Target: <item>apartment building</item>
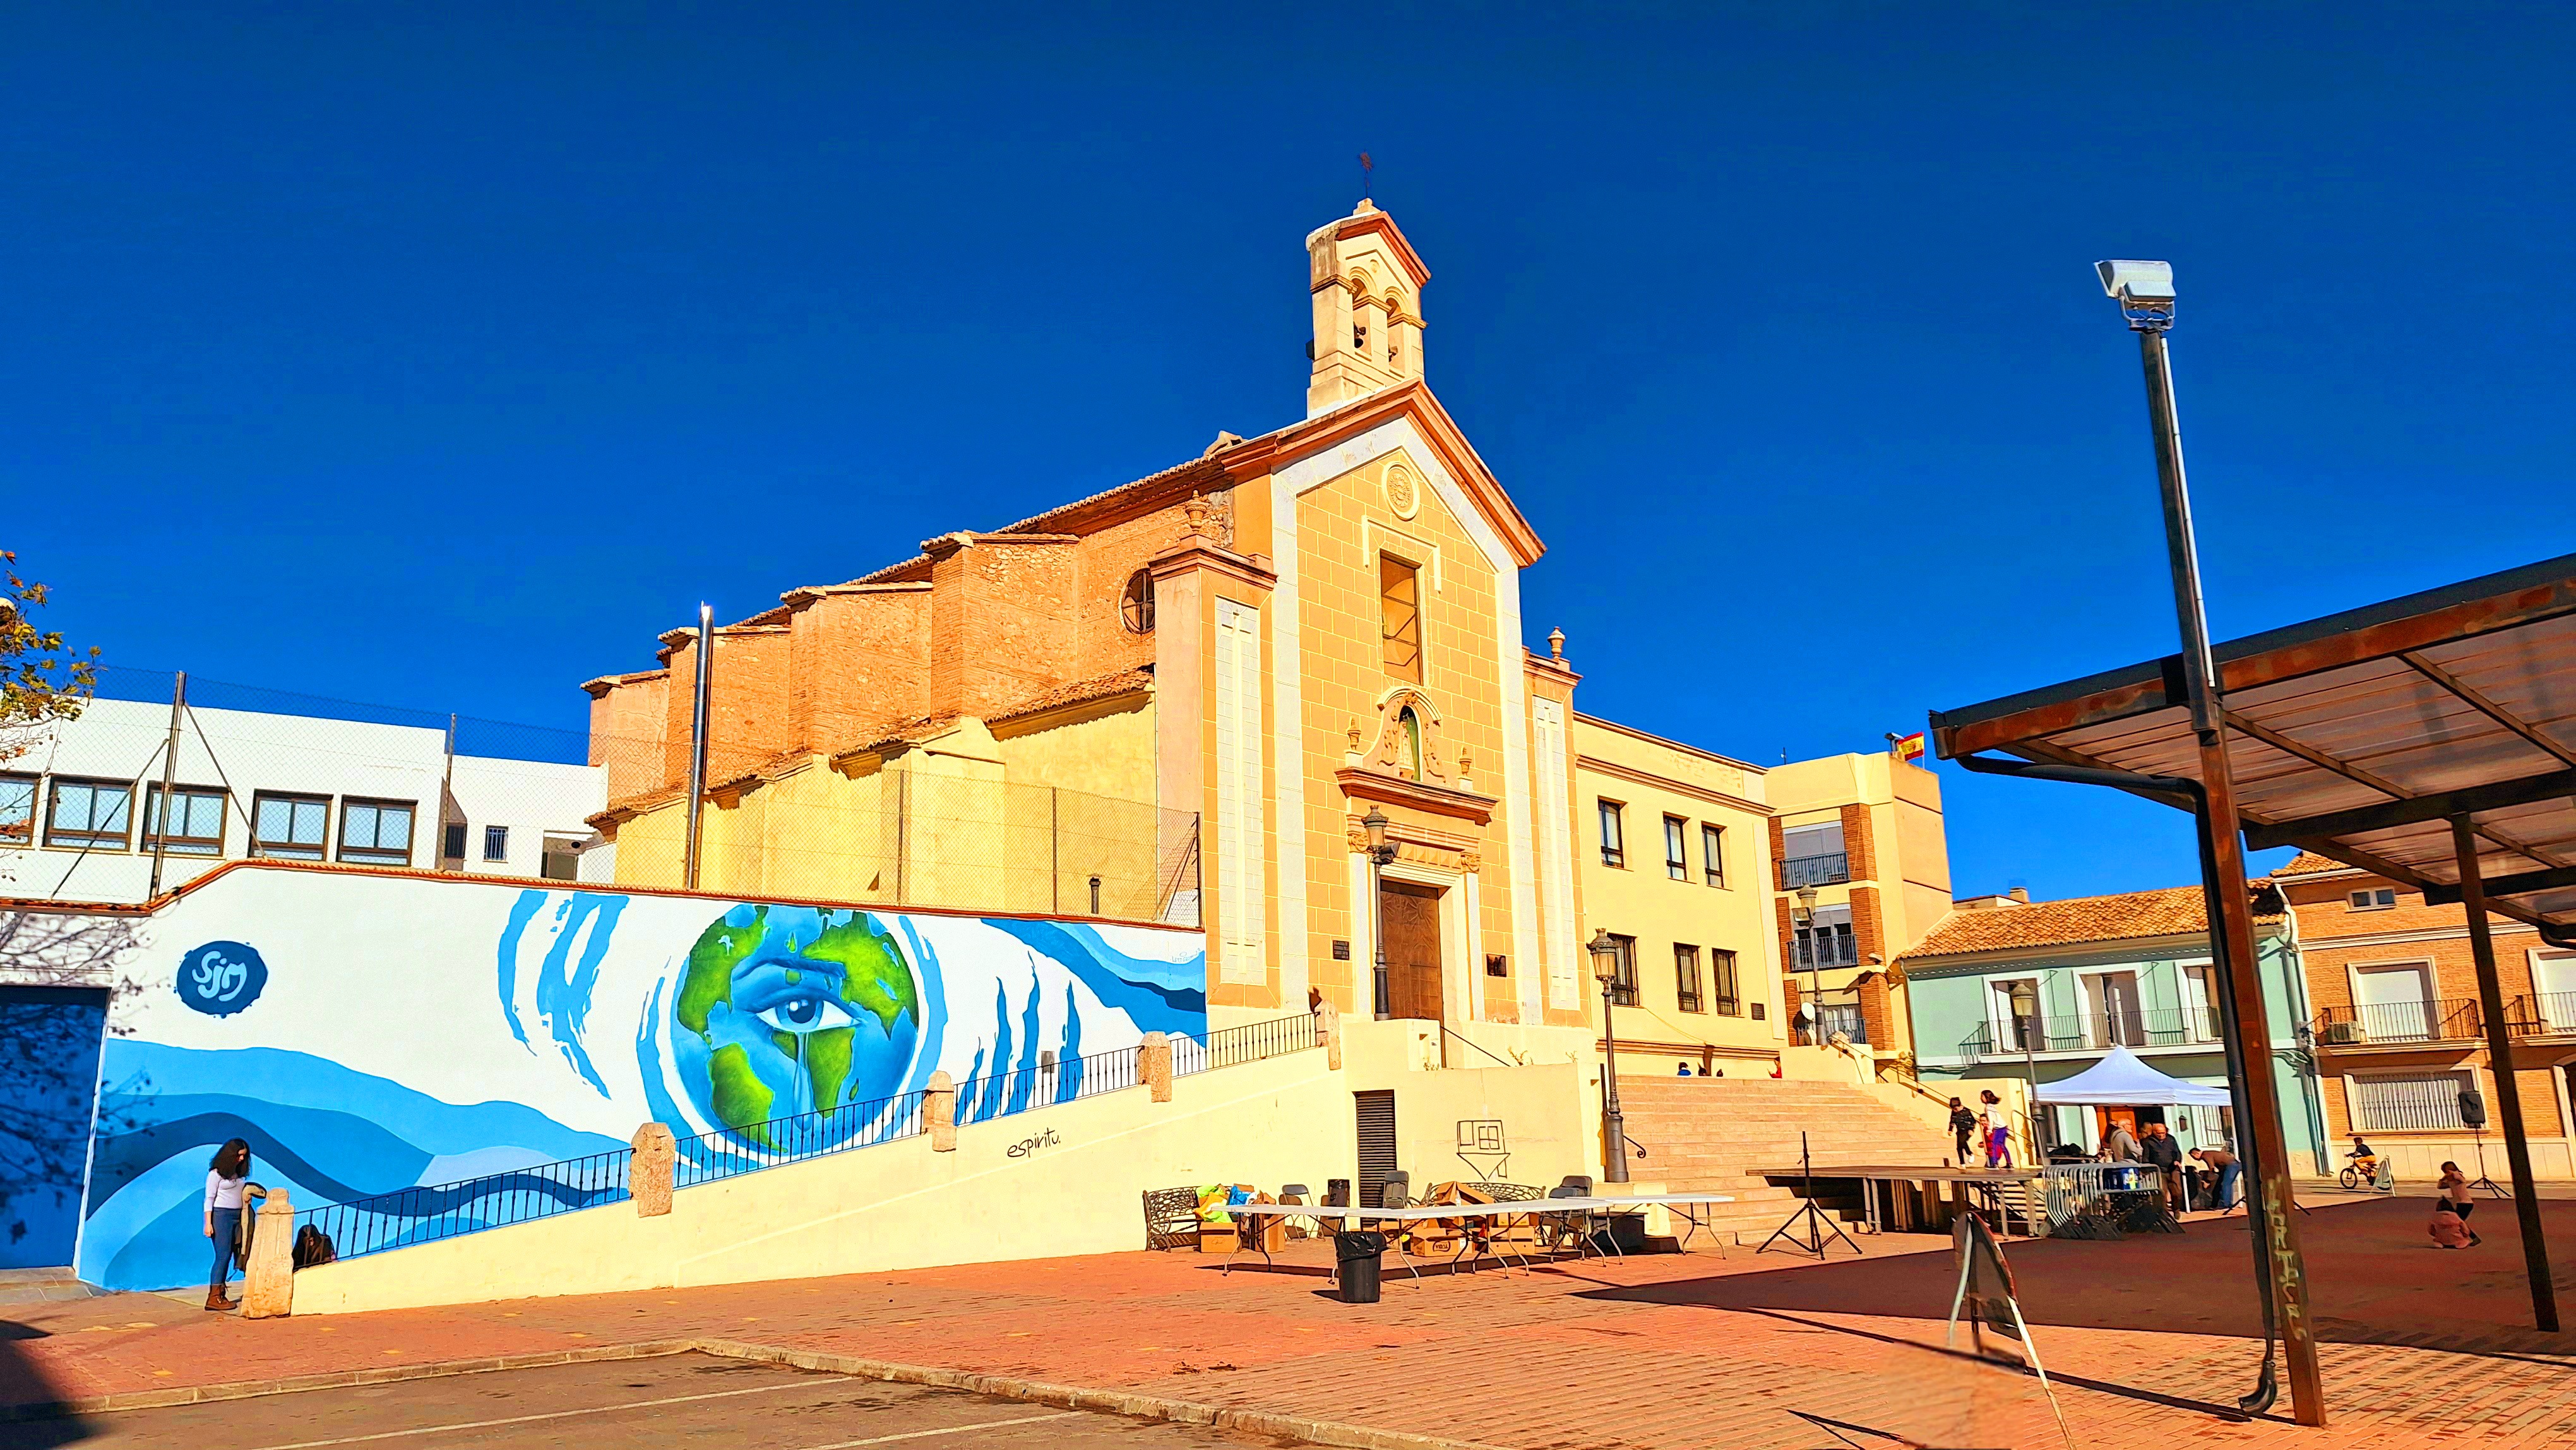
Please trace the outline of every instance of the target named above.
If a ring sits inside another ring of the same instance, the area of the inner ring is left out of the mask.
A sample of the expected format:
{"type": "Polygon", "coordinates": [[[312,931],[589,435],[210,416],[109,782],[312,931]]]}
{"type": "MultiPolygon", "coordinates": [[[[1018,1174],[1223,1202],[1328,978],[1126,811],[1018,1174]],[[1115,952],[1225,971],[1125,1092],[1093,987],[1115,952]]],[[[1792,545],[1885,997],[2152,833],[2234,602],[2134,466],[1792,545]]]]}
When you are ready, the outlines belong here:
{"type": "Polygon", "coordinates": [[[1620,1070],[1660,1074],[1766,1072],[1787,1040],[1778,943],[1769,927],[1772,868],[1765,773],[1760,767],[1580,712],[1574,717],[1575,783],[1580,812],[1592,836],[1578,860],[1586,940],[1601,931],[1617,949],[1617,969],[1610,989],[1620,1070]]]}
{"type": "Polygon", "coordinates": [[[1903,972],[1892,968],[1899,955],[1924,937],[1951,907],[1951,885],[1938,777],[1891,751],[1830,756],[1785,764],[1766,771],[1771,855],[1778,865],[1772,881],[1773,934],[1781,952],[1794,1030],[1801,1040],[1822,1041],[1837,1032],[1871,1046],[1880,1056],[1902,1058],[1915,1050],[1903,972]],[[1811,1027],[1796,1028],[1803,1007],[1811,1027]]]}
{"type": "Polygon", "coordinates": [[[179,715],[174,769],[164,765],[173,740],[173,708],[166,702],[99,697],[72,718],[29,729],[0,764],[0,897],[134,903],[181,886],[228,861],[252,858],[569,880],[608,878],[614,858],[583,819],[605,805],[605,771],[586,765],[453,752],[449,729],[320,716],[188,705],[179,715]],[[164,832],[164,778],[170,786],[164,832]]]}
{"type": "MultiPolygon", "coordinates": [[[[2025,893],[1967,899],[1898,960],[1912,1009],[1919,1077],[1936,1088],[1943,1079],[2013,1076],[2047,1084],[2095,1067],[2114,1048],[2125,1048],[2166,1076],[2201,1086],[2226,1087],[2226,1067],[2202,889],[2192,886],[2032,903],[2025,893]]],[[[2287,1062],[2276,1078],[2286,1139],[2303,1171],[2313,1163],[2322,1130],[2315,1075],[2300,1068],[2298,1026],[2309,1011],[2300,969],[2299,926],[2272,881],[2254,882],[2256,946],[2274,1052],[2287,1062]]],[[[2186,1148],[2222,1146],[2236,1137],[2231,1111],[2138,1103],[2097,1107],[2055,1106],[2034,1126],[2047,1142],[2093,1148],[2111,1123],[2164,1122],[2186,1148]]]]}
{"type": "MultiPolygon", "coordinates": [[[[2431,904],[2403,885],[2310,852],[2273,872],[2296,914],[2313,1014],[2299,1025],[2318,1065],[2329,1141],[2346,1147],[2355,1133],[2395,1160],[2401,1180],[2428,1181],[2445,1159],[2460,1162],[2474,1175],[2481,1149],[2493,1155],[2498,1177],[2503,1163],[2494,1111],[2498,1066],[2491,1058],[2463,907],[2431,904]],[[2490,1120],[2474,1131],[2462,1110],[2465,1091],[2476,1090],[2490,1120]]],[[[2524,923],[2496,915],[2490,921],[2515,1074],[2536,1178],[2576,1179],[2576,1136],[2571,1136],[2571,1078],[2576,1078],[2576,950],[2552,947],[2524,923]]]]}

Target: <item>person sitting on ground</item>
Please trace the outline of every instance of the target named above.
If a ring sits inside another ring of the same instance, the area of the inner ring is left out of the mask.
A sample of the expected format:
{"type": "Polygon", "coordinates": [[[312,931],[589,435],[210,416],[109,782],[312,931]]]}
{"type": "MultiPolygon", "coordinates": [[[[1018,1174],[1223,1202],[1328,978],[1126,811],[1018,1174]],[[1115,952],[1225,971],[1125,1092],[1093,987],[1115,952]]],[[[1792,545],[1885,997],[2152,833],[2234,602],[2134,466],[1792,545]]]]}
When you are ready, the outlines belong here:
{"type": "Polygon", "coordinates": [[[1687,1061],[1677,1062],[1677,1077],[1690,1077],[1694,1075],[1692,1069],[1687,1061]]]}
{"type": "Polygon", "coordinates": [[[2232,1152],[2222,1147],[2193,1149],[2189,1155],[2217,1174],[2211,1207],[2223,1213],[2234,1206],[2234,1190],[2242,1165],[2232,1152]]]}
{"type": "Polygon", "coordinates": [[[2446,1200],[2437,1200],[2427,1231],[2440,1249],[2460,1249],[2477,1242],[2476,1237],[2468,1231],[2463,1220],[2452,1210],[2452,1205],[2446,1200]]]}
{"type": "Polygon", "coordinates": [[[1961,1167],[1968,1166],[1971,1160],[1971,1135],[1978,1129],[1978,1116],[1967,1109],[1959,1097],[1951,1097],[1949,1101],[1948,1125],[1952,1132],[1955,1144],[1954,1163],[1961,1167]]]}
{"type": "Polygon", "coordinates": [[[2483,1239],[2467,1224],[2476,1207],[2468,1181],[2456,1162],[2446,1161],[2441,1164],[2441,1176],[2438,1183],[2441,1199],[2460,1220],[2468,1243],[2474,1245],[2481,1243],[2483,1239]]]}

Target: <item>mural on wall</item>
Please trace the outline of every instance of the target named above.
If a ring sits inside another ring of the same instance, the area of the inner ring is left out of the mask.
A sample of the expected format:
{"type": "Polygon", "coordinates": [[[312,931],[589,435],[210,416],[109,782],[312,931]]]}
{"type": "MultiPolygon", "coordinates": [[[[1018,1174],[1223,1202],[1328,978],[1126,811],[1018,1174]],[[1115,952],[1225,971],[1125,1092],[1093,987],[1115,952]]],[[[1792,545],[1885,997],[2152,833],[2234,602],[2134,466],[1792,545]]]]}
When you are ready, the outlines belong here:
{"type": "Polygon", "coordinates": [[[975,1121],[1077,1094],[1082,1056],[1131,1047],[1148,1031],[1205,1036],[1204,937],[1195,931],[891,912],[242,868],[181,899],[155,918],[131,969],[143,989],[120,1001],[100,1061],[101,1100],[77,1264],[82,1278],[114,1288],[184,1287],[205,1272],[199,1196],[213,1148],[232,1135],[251,1142],[257,1179],[307,1209],[425,1185],[460,1185],[453,1193],[409,1195],[401,1211],[472,1225],[479,1196],[553,1188],[515,1170],[622,1148],[643,1121],[669,1124],[689,1159],[760,1162],[783,1146],[770,1124],[799,1115],[798,1152],[866,1142],[941,1068],[959,1084],[959,1120],[975,1121]]]}

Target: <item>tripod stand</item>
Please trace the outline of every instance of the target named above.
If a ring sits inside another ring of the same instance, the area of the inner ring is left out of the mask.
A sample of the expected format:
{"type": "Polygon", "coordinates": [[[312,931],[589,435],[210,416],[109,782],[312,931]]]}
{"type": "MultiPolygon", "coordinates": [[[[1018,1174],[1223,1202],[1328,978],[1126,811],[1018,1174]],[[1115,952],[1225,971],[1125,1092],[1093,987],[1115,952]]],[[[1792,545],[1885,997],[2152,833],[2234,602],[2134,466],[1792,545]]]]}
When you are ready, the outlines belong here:
{"type": "Polygon", "coordinates": [[[2496,1198],[2511,1198],[2510,1192],[2489,1177],[2485,1168],[2483,1156],[2483,1128],[2472,1129],[2475,1143],[2480,1174],[2467,1185],[2473,1189],[2483,1189],[2496,1198]]]}
{"type": "MultiPolygon", "coordinates": [[[[1801,1131],[1802,1202],[1799,1208],[1756,1249],[1757,1254],[1768,1250],[1774,1242],[1786,1239],[1789,1246],[1823,1260],[1831,1239],[1839,1239],[1857,1255],[1863,1253],[1840,1227],[1822,1213],[1815,1202],[1811,1162],[1806,1131],[1801,1131]]],[[[1871,1192],[1869,1182],[1863,1179],[1863,1193],[1871,1192]]]]}

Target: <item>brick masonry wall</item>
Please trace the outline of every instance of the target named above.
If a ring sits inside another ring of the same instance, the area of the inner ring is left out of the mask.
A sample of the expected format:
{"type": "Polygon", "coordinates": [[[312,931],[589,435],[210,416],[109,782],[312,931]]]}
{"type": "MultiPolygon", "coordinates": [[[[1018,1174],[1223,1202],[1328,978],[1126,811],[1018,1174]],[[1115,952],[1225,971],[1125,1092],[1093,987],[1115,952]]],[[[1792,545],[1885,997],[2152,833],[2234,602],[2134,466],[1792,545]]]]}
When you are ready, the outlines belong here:
{"type": "Polygon", "coordinates": [[[1076,550],[1077,574],[1073,605],[1074,659],[1071,678],[1089,679],[1152,663],[1155,654],[1152,634],[1134,634],[1125,629],[1122,610],[1127,583],[1152,557],[1175,546],[1187,536],[1185,510],[1178,504],[1083,537],[1076,550]]]}
{"type": "Polygon", "coordinates": [[[927,713],[931,607],[930,589],[918,586],[887,586],[867,591],[818,595],[795,610],[790,619],[789,696],[791,745],[828,754],[881,740],[891,727],[927,713]]]}
{"type": "Polygon", "coordinates": [[[1076,678],[1072,611],[1076,579],[1074,539],[1051,536],[973,536],[971,542],[933,540],[932,615],[927,707],[930,712],[981,716],[1076,678]]]}
{"type": "MultiPolygon", "coordinates": [[[[2288,890],[2300,923],[2303,959],[2312,1010],[2321,1016],[2329,1009],[2354,1006],[2352,966],[2362,964],[2430,963],[2433,995],[2445,1001],[2477,998],[2476,970],[2463,907],[2426,905],[2419,894],[2400,889],[2395,907],[2354,910],[2347,899],[2350,891],[2392,884],[2370,877],[2339,877],[2328,881],[2290,884],[2288,890]],[[2435,931],[2457,933],[2430,940],[2352,944],[2345,938],[2435,931]]],[[[2410,1051],[2321,1052],[2320,1086],[2331,1141],[2347,1145],[2352,1125],[2342,1076],[2390,1072],[2475,1070],[2491,1085],[2491,1063],[2482,1041],[2410,1051]]],[[[2517,1046],[2515,1076],[2530,1137],[2555,1137],[2569,1131],[2560,1120],[2552,1060],[2568,1054],[2562,1045],[2517,1046]]],[[[2518,924],[2491,917],[2499,983],[2510,1012],[2514,998],[2534,992],[2529,952],[2542,945],[2536,933],[2518,924]]],[[[2501,1152],[2492,1166],[2501,1169],[2501,1152]]]]}
{"type": "Polygon", "coordinates": [[[1875,848],[1874,833],[1870,808],[1860,804],[1844,804],[1839,810],[1850,874],[1853,880],[1881,880],[1875,848]]]}
{"type": "Polygon", "coordinates": [[[1856,949],[1861,963],[1866,967],[1874,954],[1883,963],[1890,956],[1886,943],[1880,889],[1875,886],[1856,886],[1851,888],[1849,895],[1856,949]]]}
{"type": "Polygon", "coordinates": [[[607,687],[593,697],[590,709],[589,763],[607,769],[607,798],[613,801],[655,790],[664,784],[663,774],[668,682],[667,674],[657,674],[607,687]]]}
{"type": "Polygon", "coordinates": [[[717,630],[710,703],[708,780],[722,781],[773,757],[790,746],[787,685],[791,650],[791,635],[785,626],[736,626],[717,630]]]}

